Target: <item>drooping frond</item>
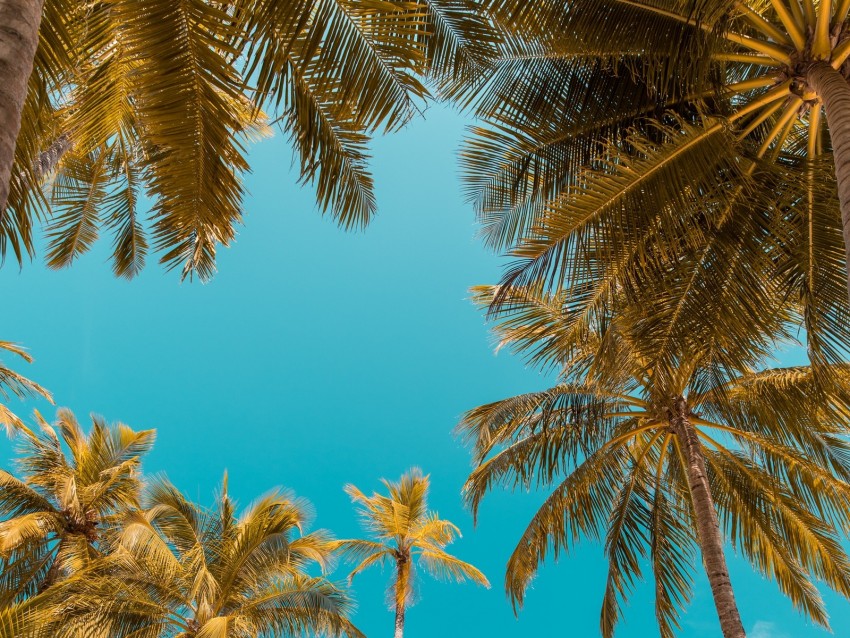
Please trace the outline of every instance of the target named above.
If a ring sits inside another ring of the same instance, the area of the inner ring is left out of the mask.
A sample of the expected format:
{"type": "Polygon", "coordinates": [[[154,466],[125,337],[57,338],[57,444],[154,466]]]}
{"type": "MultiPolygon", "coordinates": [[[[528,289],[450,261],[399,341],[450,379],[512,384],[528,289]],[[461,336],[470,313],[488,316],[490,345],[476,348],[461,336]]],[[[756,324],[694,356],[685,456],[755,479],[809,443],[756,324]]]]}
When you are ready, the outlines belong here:
{"type": "MultiPolygon", "coordinates": [[[[52,402],[51,394],[43,387],[13,370],[0,361],[0,397],[5,402],[12,396],[22,399],[40,397],[52,402]]],[[[8,434],[12,434],[16,430],[23,427],[23,422],[4,404],[0,402],[0,424],[5,427],[8,434]]],[[[13,343],[5,341],[0,341],[0,352],[5,351],[22,359],[29,364],[33,359],[25,349],[13,343]]]]}
{"type": "Polygon", "coordinates": [[[242,175],[248,168],[239,134],[243,123],[231,105],[240,100],[241,79],[228,61],[227,43],[235,37],[233,20],[225,10],[201,1],[140,3],[128,0],[121,3],[116,19],[122,26],[122,44],[136,79],[134,98],[138,130],[142,133],[146,159],[145,164],[149,192],[154,199],[153,217],[155,246],[164,251],[161,261],[169,267],[181,267],[184,277],[196,273],[203,281],[212,276],[217,244],[228,244],[234,235],[233,225],[241,219],[242,175]]]}
{"type": "Polygon", "coordinates": [[[469,580],[475,583],[489,588],[489,582],[482,572],[473,566],[435,547],[426,547],[418,553],[418,560],[428,572],[438,579],[451,580],[458,582],[469,580]]]}

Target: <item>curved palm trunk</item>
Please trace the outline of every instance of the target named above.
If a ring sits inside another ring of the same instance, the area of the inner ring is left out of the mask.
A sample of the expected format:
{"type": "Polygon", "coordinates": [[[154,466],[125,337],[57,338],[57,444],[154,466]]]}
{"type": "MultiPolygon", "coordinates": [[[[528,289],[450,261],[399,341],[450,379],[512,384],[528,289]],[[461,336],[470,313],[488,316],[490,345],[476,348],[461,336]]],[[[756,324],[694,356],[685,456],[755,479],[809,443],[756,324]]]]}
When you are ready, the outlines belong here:
{"type": "Polygon", "coordinates": [[[17,138],[20,130],[22,110],[27,93],[28,80],[32,72],[44,0],[0,0],[0,212],[4,211],[8,197],[10,180],[17,138]]]}
{"type": "Polygon", "coordinates": [[[395,627],[394,638],[403,638],[405,615],[405,608],[407,597],[407,591],[409,584],[409,563],[407,557],[403,556],[397,556],[396,565],[397,570],[395,592],[395,627]]]}
{"type": "Polygon", "coordinates": [[[850,294],[850,87],[845,77],[826,62],[816,62],[809,67],[806,74],[806,81],[819,97],[823,105],[832,142],[842,222],[845,251],[845,261],[848,272],[848,294],[850,294]]]}
{"type": "Polygon", "coordinates": [[[696,431],[687,418],[687,403],[681,396],[676,403],[676,408],[671,417],[670,424],[685,452],[689,488],[694,508],[699,540],[705,571],[709,581],[724,638],[745,638],[745,633],[735,599],[725,557],[723,540],[708,481],[704,456],[696,431]]]}

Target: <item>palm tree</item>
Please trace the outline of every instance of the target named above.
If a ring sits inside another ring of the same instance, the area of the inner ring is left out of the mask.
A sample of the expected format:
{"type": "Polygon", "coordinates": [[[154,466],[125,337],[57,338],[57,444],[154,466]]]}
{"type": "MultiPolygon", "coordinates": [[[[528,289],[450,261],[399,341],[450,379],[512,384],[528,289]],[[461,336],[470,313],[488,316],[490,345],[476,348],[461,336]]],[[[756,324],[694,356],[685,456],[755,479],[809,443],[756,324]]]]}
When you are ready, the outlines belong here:
{"type": "MultiPolygon", "coordinates": [[[[472,444],[475,467],[464,487],[465,499],[476,515],[485,493],[497,486],[547,489],[547,497],[526,528],[508,562],[504,586],[516,609],[523,603],[528,583],[551,552],[555,558],[583,538],[604,538],[609,567],[601,614],[602,636],[611,637],[625,602],[648,561],[655,581],[656,615],[663,637],[674,636],[680,609],[691,599],[693,564],[700,553],[725,638],[745,636],[726,564],[725,544],[730,541],[760,572],[772,578],[800,611],[822,626],[828,626],[822,600],[812,581],[818,579],[850,598],[850,560],[841,546],[840,532],[846,528],[850,514],[845,505],[850,494],[850,448],[846,438],[850,399],[850,368],[834,366],[832,385],[823,384],[808,367],[731,371],[711,352],[724,344],[707,344],[702,351],[687,343],[674,359],[658,365],[632,336],[629,312],[585,334],[583,342],[563,341],[561,306],[538,292],[516,289],[502,293],[510,300],[496,329],[503,342],[537,358],[561,356],[560,383],[546,390],[512,397],[473,409],[464,416],[458,431],[472,444]]],[[[481,303],[489,306],[497,290],[480,289],[481,303]]]]}
{"type": "Polygon", "coordinates": [[[344,555],[358,563],[349,576],[349,580],[368,567],[390,563],[394,572],[390,587],[390,594],[395,613],[395,638],[403,638],[406,608],[413,603],[414,560],[434,577],[462,582],[468,580],[489,588],[487,578],[478,569],[446,552],[445,547],[461,535],[459,529],[449,521],[440,519],[437,514],[428,510],[427,503],[429,476],[423,476],[419,468],[413,468],[402,476],[398,482],[381,479],[390,496],[374,493],[370,498],[353,485],[346,485],[345,490],[358,507],[364,527],[374,540],[353,539],[337,541],[335,545],[344,555]]]}
{"type": "Polygon", "coordinates": [[[79,571],[100,555],[101,537],[122,510],[137,506],[140,487],[140,457],[151,448],[155,437],[153,429],[137,432],[122,424],[109,425],[99,417],[92,417],[92,429],[87,436],[69,409],[59,409],[55,426],[50,425],[38,416],[41,433],[22,426],[18,430],[21,437],[20,455],[17,461],[19,478],[8,472],[0,470],[0,562],[2,595],[18,601],[28,598],[79,571]]]}
{"type": "Polygon", "coordinates": [[[0,193],[0,253],[8,246],[19,260],[33,252],[33,221],[48,216],[48,265],[62,268],[87,251],[105,228],[114,234],[113,267],[117,275],[131,277],[139,272],[151,247],[162,252],[161,262],[205,279],[213,275],[216,246],[230,243],[242,218],[243,176],[249,169],[245,145],[269,132],[269,117],[291,137],[302,181],[315,184],[319,206],[345,228],[366,226],[376,209],[372,178],[367,166],[369,137],[376,132],[397,130],[418,113],[429,94],[424,81],[465,78],[479,70],[492,38],[469,0],[363,3],[352,0],[108,0],[44,0],[36,3],[1,0],[0,9],[22,3],[27,29],[19,29],[21,47],[7,51],[14,64],[4,65],[3,84],[14,89],[15,104],[0,103],[7,143],[0,145],[0,181],[10,194],[0,193]],[[140,209],[143,193],[154,202],[151,212],[140,209]],[[24,122],[19,135],[12,119],[24,122]],[[28,90],[20,90],[29,76],[28,90]]]}
{"type": "Polygon", "coordinates": [[[228,497],[226,476],[223,488],[213,508],[206,509],[188,501],[173,485],[161,478],[147,487],[144,511],[126,512],[120,531],[114,536],[109,556],[92,569],[91,575],[69,584],[68,602],[57,609],[61,619],[57,635],[77,636],[81,627],[99,627],[111,638],[146,635],[153,638],[226,636],[236,638],[259,636],[341,635],[362,636],[348,619],[351,604],[346,594],[324,578],[308,574],[311,563],[325,568],[329,554],[329,538],[323,531],[300,534],[307,521],[307,504],[277,491],[258,499],[237,518],[234,502],[228,497]]]}
{"type": "MultiPolygon", "coordinates": [[[[43,387],[9,368],[0,361],[0,398],[7,400],[13,395],[21,399],[39,397],[46,399],[52,403],[51,394],[43,387]]],[[[15,431],[23,426],[23,422],[6,406],[0,403],[0,424],[6,428],[8,434],[12,435],[15,431]]],[[[33,360],[26,350],[17,345],[10,342],[0,341],[0,351],[6,351],[19,357],[30,364],[33,360]]]]}
{"type": "MultiPolygon", "coordinates": [[[[666,307],[695,303],[700,290],[720,290],[755,262],[778,280],[769,302],[788,299],[801,303],[815,358],[837,362],[846,354],[848,301],[846,277],[850,206],[837,193],[846,191],[839,141],[844,139],[839,94],[848,94],[848,3],[786,0],[707,3],[610,0],[526,3],[513,0],[488,0],[484,5],[509,34],[491,70],[479,82],[455,87],[453,95],[468,104],[483,121],[464,151],[465,176],[491,246],[509,248],[516,259],[507,272],[503,283],[573,288],[570,295],[591,312],[612,287],[627,292],[654,287],[670,267],[689,268],[691,285],[662,293],[666,307]]],[[[727,308],[706,314],[724,324],[732,315],[727,308]]]]}

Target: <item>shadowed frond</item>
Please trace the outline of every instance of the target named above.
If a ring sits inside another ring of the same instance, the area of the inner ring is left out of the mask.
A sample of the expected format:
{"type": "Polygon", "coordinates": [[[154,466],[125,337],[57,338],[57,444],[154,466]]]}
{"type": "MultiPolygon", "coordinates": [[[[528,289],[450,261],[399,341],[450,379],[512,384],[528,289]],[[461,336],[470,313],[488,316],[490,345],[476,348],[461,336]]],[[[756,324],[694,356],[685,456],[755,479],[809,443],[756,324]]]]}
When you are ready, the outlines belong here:
{"type": "MultiPolygon", "coordinates": [[[[315,635],[363,637],[349,619],[353,603],[344,591],[325,578],[308,574],[314,564],[325,565],[332,545],[324,532],[301,533],[310,514],[305,502],[278,490],[261,497],[239,515],[227,494],[226,480],[214,508],[209,509],[190,502],[168,481],[161,477],[147,486],[144,511],[128,511],[121,532],[115,536],[112,551],[91,567],[95,578],[79,578],[66,585],[73,597],[68,606],[67,617],[77,621],[77,626],[103,626],[111,637],[176,635],[191,627],[196,636],[267,635],[315,635]]],[[[74,635],[74,623],[68,622],[59,635],[74,635]]]]}

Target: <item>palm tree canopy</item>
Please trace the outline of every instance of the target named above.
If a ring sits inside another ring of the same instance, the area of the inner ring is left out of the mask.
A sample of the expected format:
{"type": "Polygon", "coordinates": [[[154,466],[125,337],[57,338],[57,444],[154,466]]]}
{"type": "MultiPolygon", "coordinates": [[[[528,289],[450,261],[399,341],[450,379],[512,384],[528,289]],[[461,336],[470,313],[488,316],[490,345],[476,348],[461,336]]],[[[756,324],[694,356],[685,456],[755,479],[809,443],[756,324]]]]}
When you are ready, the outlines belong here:
{"type": "Polygon", "coordinates": [[[625,313],[617,320],[590,331],[583,343],[558,328],[565,320],[558,307],[544,319],[545,295],[534,302],[528,290],[502,291],[517,304],[504,306],[496,330],[503,343],[532,354],[564,350],[559,383],[551,388],[483,405],[467,413],[457,428],[473,449],[475,467],[464,488],[465,499],[476,515],[485,493],[496,487],[546,490],[547,497],[530,522],[508,561],[505,588],[515,606],[522,606],[529,583],[541,563],[566,551],[581,539],[603,540],[609,568],[601,615],[602,635],[612,635],[623,605],[647,568],[651,571],[656,593],[656,615],[663,637],[674,636],[680,611],[692,597],[693,569],[698,559],[696,528],[681,445],[670,426],[670,414],[681,400],[702,444],[710,485],[724,537],[761,572],[774,580],[799,610],[821,625],[828,624],[822,601],[814,582],[820,580],[846,597],[850,595],[850,560],[841,545],[841,534],[849,522],[845,503],[850,493],[850,456],[846,423],[850,408],[850,368],[834,365],[827,385],[808,368],[730,370],[706,355],[686,355],[657,367],[633,334],[625,313]]]}
{"type": "Polygon", "coordinates": [[[511,0],[488,0],[483,3],[507,34],[489,71],[476,82],[455,85],[449,92],[481,118],[463,152],[465,179],[489,244],[515,256],[502,283],[565,290],[572,309],[594,314],[616,294],[642,297],[649,316],[677,318],[682,307],[702,308],[708,320],[701,329],[743,333],[759,328],[759,310],[791,302],[805,327],[814,366],[844,361],[850,341],[844,244],[830,137],[818,99],[804,77],[811,65],[823,63],[850,75],[847,2],[793,2],[723,2],[592,0],[528,3],[511,0]]]}
{"type": "Polygon", "coordinates": [[[496,40],[470,0],[362,3],[351,0],[193,0],[177,3],[167,0],[46,0],[38,49],[18,141],[8,206],[0,217],[0,253],[10,249],[19,261],[33,252],[34,221],[47,220],[47,264],[64,267],[89,249],[104,229],[113,235],[113,270],[119,277],[137,275],[152,248],[165,266],[205,279],[214,273],[216,247],[230,243],[241,220],[248,144],[269,134],[270,118],[290,136],[302,181],[315,185],[319,207],[345,228],[364,227],[377,209],[368,165],[368,139],[376,132],[397,130],[418,113],[429,95],[426,82],[436,86],[476,75],[496,40]],[[151,210],[144,210],[144,197],[151,199],[151,210]]]}
{"type": "MultiPolygon", "coordinates": [[[[339,540],[334,545],[346,557],[357,563],[349,578],[372,566],[391,564],[401,561],[412,566],[414,560],[435,578],[460,582],[467,580],[489,587],[489,583],[482,572],[470,564],[462,561],[445,551],[445,547],[460,536],[460,531],[453,523],[439,518],[437,514],[428,510],[427,498],[429,486],[429,476],[425,475],[417,468],[413,468],[396,482],[381,479],[389,495],[374,493],[369,497],[351,484],[344,488],[358,509],[363,527],[373,540],[339,540]]],[[[396,591],[396,573],[389,589],[397,593],[391,599],[400,598],[407,606],[413,602],[413,578],[407,578],[401,591],[396,591]]]]}
{"type": "MultiPolygon", "coordinates": [[[[0,361],[0,397],[3,401],[7,401],[13,396],[22,399],[40,397],[52,402],[52,398],[50,392],[38,384],[11,369],[0,361]]],[[[20,418],[15,415],[6,405],[0,402],[0,425],[4,426],[10,436],[24,425],[20,418]]],[[[11,342],[0,341],[0,350],[15,355],[30,364],[33,360],[30,354],[23,348],[11,342]]]]}
{"type": "Polygon", "coordinates": [[[0,595],[12,601],[27,598],[56,581],[66,578],[79,571],[100,555],[99,544],[121,510],[139,505],[141,457],[154,445],[154,430],[135,431],[123,424],[108,425],[102,418],[92,416],[92,430],[86,435],[72,413],[66,409],[59,409],[56,424],[50,425],[38,415],[40,433],[21,426],[17,475],[0,469],[0,595]]]}
{"type": "Polygon", "coordinates": [[[165,479],[154,480],[146,490],[145,510],[126,513],[120,530],[111,538],[110,554],[91,568],[92,577],[79,578],[67,585],[74,599],[62,609],[61,635],[75,635],[80,627],[104,626],[109,636],[145,636],[160,638],[179,636],[245,638],[262,635],[297,636],[305,634],[363,636],[347,619],[353,605],[345,593],[325,578],[308,574],[310,565],[326,566],[330,555],[329,536],[324,532],[301,533],[308,523],[308,504],[281,491],[269,493],[237,515],[235,503],[227,496],[227,478],[213,508],[204,508],[189,501],[165,479]]]}

